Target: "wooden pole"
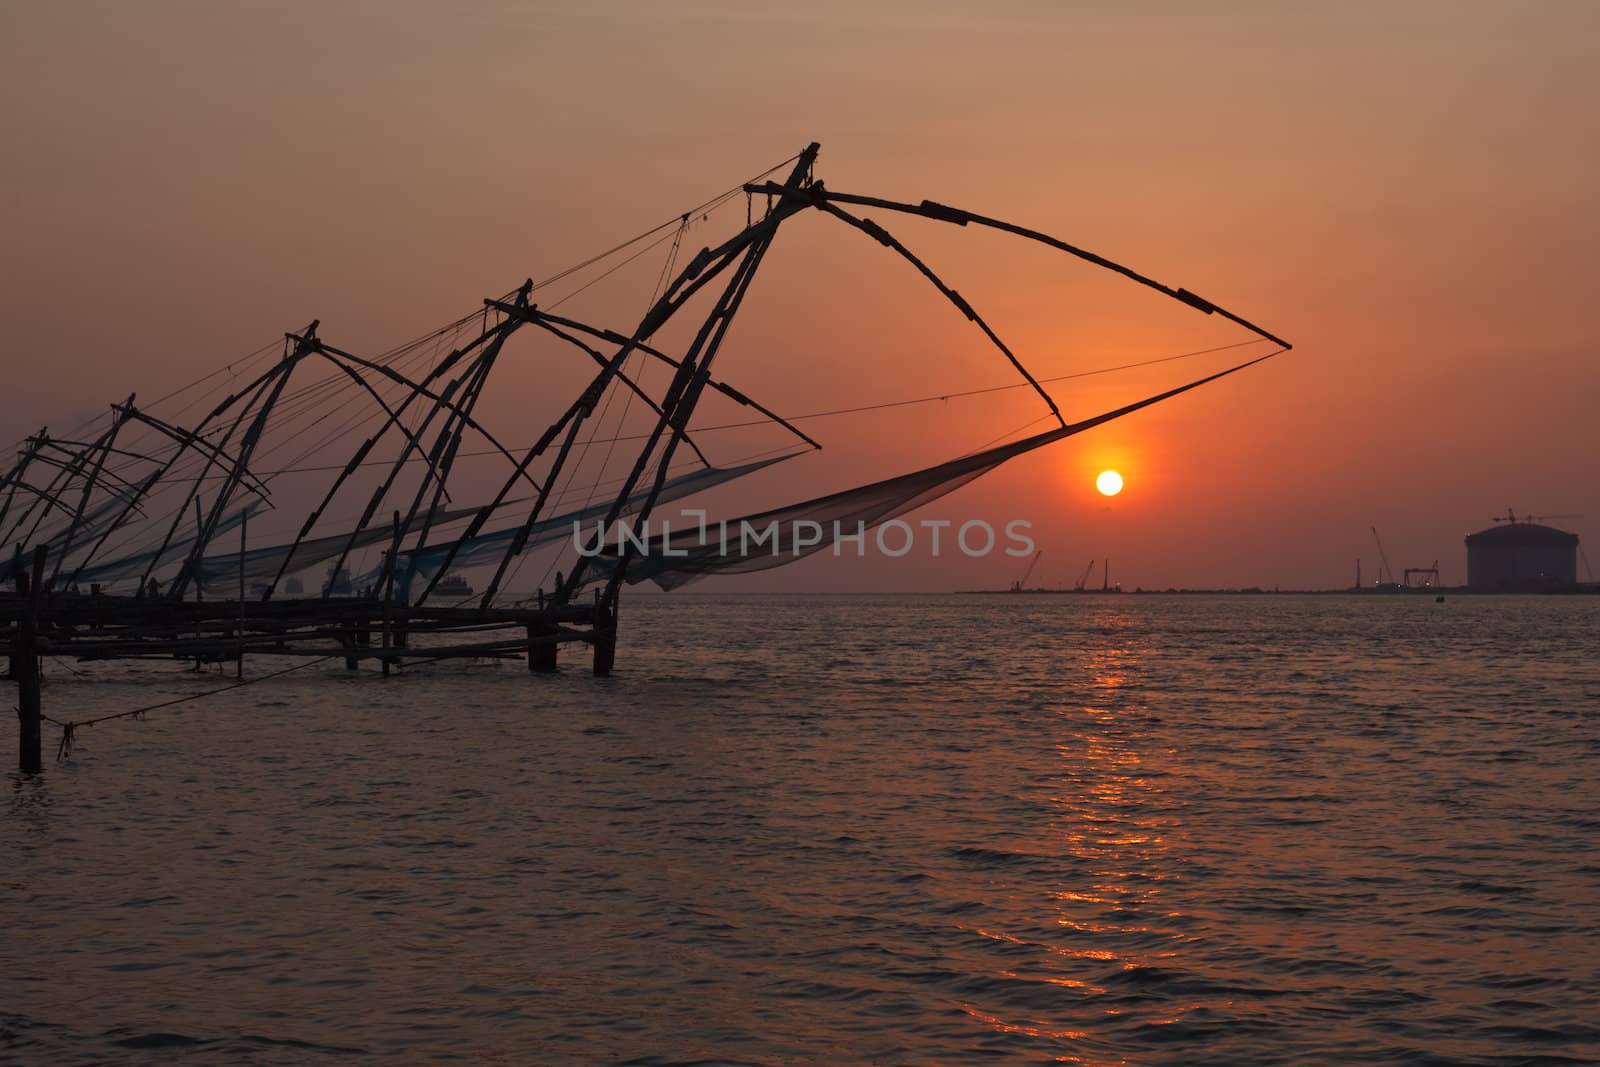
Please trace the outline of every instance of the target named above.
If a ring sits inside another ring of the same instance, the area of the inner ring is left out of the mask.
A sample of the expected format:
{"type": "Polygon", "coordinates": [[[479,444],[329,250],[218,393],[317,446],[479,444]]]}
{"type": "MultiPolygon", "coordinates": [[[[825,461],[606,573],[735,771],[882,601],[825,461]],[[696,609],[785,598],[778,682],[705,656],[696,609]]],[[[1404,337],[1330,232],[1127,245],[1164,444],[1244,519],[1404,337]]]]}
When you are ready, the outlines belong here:
{"type": "MultiPolygon", "coordinates": [[[[383,613],[381,639],[382,648],[386,653],[391,647],[392,607],[396,568],[398,564],[396,555],[400,540],[400,519],[399,510],[393,511],[391,547],[389,559],[385,568],[385,576],[381,594],[383,598],[383,613]]],[[[391,672],[391,660],[386,654],[381,660],[381,669],[384,677],[389,677],[391,672]]]]}
{"type": "Polygon", "coordinates": [[[603,677],[609,675],[614,665],[616,646],[616,630],[614,609],[609,606],[612,602],[602,600],[599,589],[595,590],[595,612],[593,626],[593,662],[592,667],[594,675],[603,677]]]}
{"type": "MultiPolygon", "coordinates": [[[[554,633],[554,628],[547,620],[538,625],[528,625],[527,630],[527,659],[529,671],[535,673],[555,673],[558,668],[558,644],[555,640],[542,641],[538,638],[554,633]]],[[[545,608],[545,598],[543,588],[538,590],[537,599],[539,609],[542,613],[545,608]]]]}
{"type": "Polygon", "coordinates": [[[242,644],[245,632],[246,590],[245,565],[245,556],[247,541],[248,510],[241,515],[238,577],[239,593],[239,628],[238,635],[241,641],[236,663],[236,679],[243,680],[243,671],[244,653],[242,644]]]}
{"type": "MultiPolygon", "coordinates": [[[[198,496],[194,499],[195,515],[197,526],[197,538],[203,534],[204,527],[201,504],[198,496]]],[[[203,582],[200,576],[196,576],[195,587],[197,604],[202,602],[202,588],[203,582]]]]}
{"type": "MultiPolygon", "coordinates": [[[[203,534],[203,521],[201,504],[198,494],[194,498],[195,515],[197,524],[197,539],[203,534]]],[[[203,598],[203,576],[195,575],[195,584],[196,604],[202,603],[203,598]]],[[[197,652],[193,669],[195,673],[203,670],[203,660],[197,652]]],[[[197,641],[203,639],[204,634],[201,628],[202,624],[197,622],[196,637],[197,641]]],[[[175,578],[174,586],[180,600],[182,599],[181,585],[175,578]]]]}
{"type": "Polygon", "coordinates": [[[42,768],[40,666],[37,651],[37,615],[42,593],[46,547],[35,546],[31,579],[21,565],[21,550],[17,551],[15,576],[20,609],[12,668],[18,688],[19,738],[19,770],[23,773],[40,773],[42,768]]]}
{"type": "Polygon", "coordinates": [[[540,640],[554,636],[554,628],[547,625],[527,627],[528,645],[528,666],[530,671],[536,673],[555,673],[558,668],[558,644],[554,639],[540,640]]]}
{"type": "MultiPolygon", "coordinates": [[[[25,592],[27,577],[24,573],[22,545],[18,542],[14,547],[11,575],[16,584],[19,607],[19,626],[21,615],[21,608],[25,602],[25,592]]],[[[7,680],[15,680],[18,676],[18,664],[22,658],[14,643],[8,665],[7,680]]]]}

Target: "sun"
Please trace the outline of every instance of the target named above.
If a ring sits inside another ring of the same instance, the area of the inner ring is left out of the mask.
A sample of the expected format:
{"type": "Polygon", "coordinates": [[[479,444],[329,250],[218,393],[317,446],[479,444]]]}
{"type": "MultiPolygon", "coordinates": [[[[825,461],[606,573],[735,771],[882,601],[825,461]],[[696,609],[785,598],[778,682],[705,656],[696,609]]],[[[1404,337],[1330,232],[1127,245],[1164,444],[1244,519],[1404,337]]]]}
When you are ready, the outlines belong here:
{"type": "Polygon", "coordinates": [[[1109,497],[1117,495],[1122,491],[1124,483],[1121,474],[1114,470],[1105,470],[1098,475],[1095,482],[1096,488],[1101,494],[1109,497]]]}

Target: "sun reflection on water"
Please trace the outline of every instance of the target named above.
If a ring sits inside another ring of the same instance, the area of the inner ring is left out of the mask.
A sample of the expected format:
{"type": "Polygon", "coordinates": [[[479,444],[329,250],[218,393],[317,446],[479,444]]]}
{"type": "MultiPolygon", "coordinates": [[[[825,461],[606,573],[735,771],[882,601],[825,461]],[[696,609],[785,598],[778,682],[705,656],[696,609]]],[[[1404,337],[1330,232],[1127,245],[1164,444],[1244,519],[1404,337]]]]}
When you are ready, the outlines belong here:
{"type": "MultiPolygon", "coordinates": [[[[1088,628],[1100,641],[1061,663],[1063,700],[1048,799],[1053,811],[1044,848],[1073,873],[1054,886],[1040,886],[1039,902],[1052,910],[1037,926],[1059,931],[1046,947],[1048,963],[1028,972],[1013,967],[995,971],[999,977],[1043,983],[1079,994],[1058,1013],[1027,1012],[1024,1018],[1004,1019],[966,1004],[963,1009],[1002,1032],[1047,1036],[1076,1043],[1088,1034],[1065,1024],[1078,1012],[1137,1018],[1140,1008],[1129,1000],[1128,982],[1138,983],[1184,939],[1182,913],[1162,904],[1162,885],[1178,877],[1167,838],[1175,824],[1162,780],[1168,751],[1147,749],[1141,720],[1147,709],[1138,689],[1141,670],[1152,649],[1135,636],[1122,634],[1126,618],[1112,608],[1092,618],[1088,628]]],[[[1165,1006],[1160,1019],[1141,1020],[1152,1026],[1178,1022],[1187,1009],[1165,1006]]],[[[1088,1049],[1061,1057],[1061,1062],[1100,1063],[1088,1049]]],[[[1019,944],[1024,939],[987,929],[984,936],[1019,944]]]]}

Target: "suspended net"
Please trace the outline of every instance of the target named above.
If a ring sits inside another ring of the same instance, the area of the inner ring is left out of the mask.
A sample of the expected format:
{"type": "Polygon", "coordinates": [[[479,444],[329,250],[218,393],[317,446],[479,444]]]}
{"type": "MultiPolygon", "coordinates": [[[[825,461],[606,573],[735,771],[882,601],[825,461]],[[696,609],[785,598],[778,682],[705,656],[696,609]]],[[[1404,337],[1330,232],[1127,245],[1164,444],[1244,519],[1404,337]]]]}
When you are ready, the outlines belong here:
{"type": "MultiPolygon", "coordinates": [[[[1060,420],[1046,382],[1144,366],[1228,347],[1037,380],[971,304],[879,223],[845,209],[870,208],[952,225],[992,228],[1049,246],[1252,331],[1258,343],[1282,343],[1275,336],[1184,289],[1173,288],[1046,234],[930,201],[905,203],[836,192],[811,178],[817,145],[681,215],[574,267],[485,302],[480,310],[369,359],[324,343],[311,325],[141,407],[133,396],[60,438],[42,431],[22,441],[18,465],[0,475],[0,540],[45,551],[52,568],[43,581],[58,588],[101,585],[179,600],[207,589],[268,597],[303,592],[302,572],[324,570],[328,589],[391,594],[406,604],[427,596],[456,568],[493,567],[484,605],[516,584],[534,549],[555,546],[596,518],[650,515],[654,507],[765,468],[799,453],[774,454],[760,427],[821,447],[794,422],[1030,387],[1060,420]],[[716,351],[780,222],[813,209],[871,237],[917,270],[1010,364],[1022,381],[785,418],[710,374],[716,351]],[[663,245],[668,251],[638,327],[623,334],[553,312],[629,266],[663,245]],[[497,364],[536,356],[522,373],[543,398],[576,396],[531,444],[510,449],[493,428],[496,411],[515,428],[528,426],[527,396],[488,386],[497,364]],[[676,257],[690,229],[744,196],[745,228],[680,265],[676,257]],[[701,322],[681,352],[666,326],[690,301],[701,322]],[[716,405],[746,408],[733,422],[700,421],[702,393],[716,405]],[[705,456],[701,433],[743,429],[737,445],[719,436],[720,463],[705,456]],[[761,180],[795,163],[787,182],[761,180]],[[514,332],[520,349],[501,355],[514,332]]],[[[662,538],[634,540],[607,555],[570,559],[578,542],[540,555],[562,601],[596,578],[651,581],[670,589],[705,575],[763,570],[794,562],[925,505],[1023,454],[1262,361],[1255,359],[1100,416],[879,482],[662,538]]],[[[0,559],[0,579],[11,579],[11,560],[0,559]]]]}
{"type": "MultiPolygon", "coordinates": [[[[668,591],[709,575],[746,573],[784,566],[867,531],[951,493],[1011,459],[1179,395],[1278,355],[1281,349],[1094,417],[917,471],[780,508],[714,523],[667,537],[633,540],[617,530],[622,549],[613,541],[595,562],[598,570],[609,575],[625,560],[624,579],[632,585],[647,580],[668,591]]],[[[592,550],[598,542],[592,538],[588,542],[592,550]]]]}
{"type": "MultiPolygon", "coordinates": [[[[396,569],[396,599],[409,600],[418,583],[430,581],[444,566],[463,567],[492,562],[505,554],[521,532],[521,527],[511,527],[461,539],[460,543],[448,542],[399,553],[396,569]]],[[[668,480],[657,498],[658,503],[676,500],[771,466],[802,453],[794,452],[727,468],[705,468],[668,480]]],[[[604,516],[613,505],[609,500],[585,508],[574,510],[537,522],[530,526],[519,555],[570,538],[582,523],[604,516]]],[[[644,503],[650,492],[642,488],[628,498],[623,510],[624,515],[632,514],[644,503]]],[[[376,583],[380,579],[381,568],[359,578],[356,585],[376,583]]],[[[220,568],[226,573],[224,561],[220,568]]]]}

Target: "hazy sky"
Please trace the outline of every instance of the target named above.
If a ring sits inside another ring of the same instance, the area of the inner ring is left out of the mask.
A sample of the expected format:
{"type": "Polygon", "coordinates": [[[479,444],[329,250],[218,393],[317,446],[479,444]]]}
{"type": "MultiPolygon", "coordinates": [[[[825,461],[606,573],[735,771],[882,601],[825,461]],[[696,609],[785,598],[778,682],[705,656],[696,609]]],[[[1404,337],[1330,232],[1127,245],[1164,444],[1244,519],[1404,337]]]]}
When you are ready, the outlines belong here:
{"type": "MultiPolygon", "coordinates": [[[[1033,455],[933,506],[927,516],[1033,520],[1051,585],[1106,554],[1127,585],[1347,584],[1357,555],[1376,567],[1368,526],[1379,526],[1395,568],[1440,562],[1447,583],[1464,579],[1462,536],[1504,509],[1587,515],[1567,522],[1600,557],[1596,364],[1600,83],[1593,57],[1600,6],[1584,3],[607,4],[250,2],[32,3],[0,3],[5,398],[0,427],[8,441],[45,423],[65,424],[134,389],[153,397],[318,316],[331,342],[376,352],[673,215],[818,140],[818,175],[837,189],[952,203],[1043,229],[1200,293],[1295,341],[1295,352],[1192,396],[1033,455]],[[1090,484],[1102,465],[1123,469],[1129,489],[1108,506],[1090,484]]],[[[720,364],[726,377],[789,414],[1014,381],[970,325],[878,246],[818,216],[787,223],[720,364]]],[[[992,237],[879,216],[978,306],[1041,377],[1227,342],[1246,335],[1085,267],[992,237]]],[[[1040,413],[1019,393],[810,425],[830,449],[758,492],[762,502],[948,459],[1040,413]]],[[[742,588],[958,588],[1009,583],[1013,561],[922,560],[868,570],[820,557],[742,588]]],[[[1068,416],[1084,416],[1223,364],[1217,359],[1058,386],[1068,416]]],[[[626,329],[642,309],[646,290],[594,298],[583,312],[626,329]]],[[[504,419],[541,394],[531,370],[512,368],[499,386],[504,419]]]]}

